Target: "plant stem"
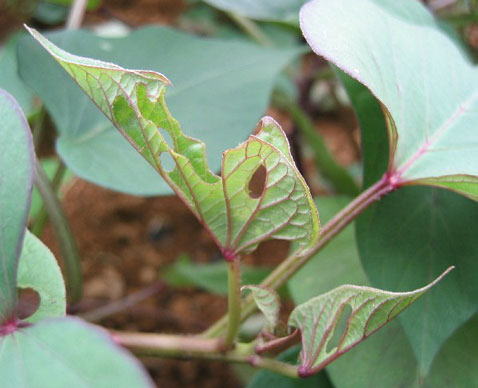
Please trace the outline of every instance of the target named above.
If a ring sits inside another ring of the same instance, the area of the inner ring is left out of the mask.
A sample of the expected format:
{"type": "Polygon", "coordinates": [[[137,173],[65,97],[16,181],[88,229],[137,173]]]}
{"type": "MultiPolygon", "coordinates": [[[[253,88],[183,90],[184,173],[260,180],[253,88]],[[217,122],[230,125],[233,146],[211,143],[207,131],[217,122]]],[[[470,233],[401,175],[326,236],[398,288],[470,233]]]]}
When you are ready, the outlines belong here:
{"type": "Polygon", "coordinates": [[[81,26],[86,8],[87,4],[87,0],[75,0],[71,7],[66,24],[66,29],[77,29],[81,26]]]}
{"type": "Polygon", "coordinates": [[[249,19],[237,14],[233,12],[225,12],[243,31],[259,44],[265,46],[273,46],[273,42],[271,40],[261,29],[255,22],[249,19]]]}
{"type": "Polygon", "coordinates": [[[66,283],[68,294],[69,303],[76,303],[81,299],[83,282],[79,255],[76,243],[71,232],[69,224],[58,199],[43,168],[37,160],[35,164],[36,171],[35,178],[35,184],[40,193],[45,208],[49,215],[51,223],[60,246],[61,255],[64,261],[66,277],[66,283]]]}
{"type": "MultiPolygon", "coordinates": [[[[261,284],[261,286],[277,289],[288,281],[293,274],[294,274],[318,252],[323,248],[341,231],[369,206],[386,194],[397,188],[389,179],[388,175],[384,175],[380,180],[361,194],[351,202],[322,228],[321,234],[317,242],[311,247],[306,250],[290,256],[286,259],[277,267],[272,272],[261,284]]],[[[220,336],[224,331],[227,325],[227,315],[218,321],[205,332],[203,334],[204,337],[209,338],[220,336]]],[[[257,309],[251,295],[243,301],[242,307],[241,322],[248,317],[257,309]]]]}
{"type": "Polygon", "coordinates": [[[207,339],[195,336],[190,336],[168,335],[148,333],[136,333],[112,331],[111,333],[114,340],[119,344],[126,347],[139,356],[169,357],[173,358],[188,359],[193,358],[198,359],[217,360],[234,363],[245,363],[258,368],[266,369],[291,377],[298,377],[297,367],[274,359],[264,358],[254,354],[254,344],[237,344],[236,348],[227,352],[220,351],[223,347],[223,342],[219,339],[207,339]]]}
{"type": "Polygon", "coordinates": [[[240,257],[236,257],[228,262],[228,303],[227,326],[227,330],[223,345],[225,349],[229,349],[233,347],[241,322],[241,289],[240,257]]]}
{"type": "Polygon", "coordinates": [[[334,186],[335,190],[339,193],[355,196],[359,193],[359,189],[353,178],[345,168],[338,164],[328,149],[322,136],[318,133],[309,117],[299,105],[294,100],[290,98],[284,93],[275,92],[273,101],[278,107],[284,109],[290,113],[300,132],[312,149],[314,153],[314,158],[317,168],[330,183],[334,186]]]}
{"type": "MultiPolygon", "coordinates": [[[[37,216],[34,220],[31,230],[33,234],[40,238],[43,232],[45,226],[48,220],[48,213],[43,202],[41,208],[37,216]]],[[[59,193],[64,176],[66,172],[66,167],[62,161],[58,158],[58,165],[52,180],[51,185],[52,189],[57,197],[59,196],[59,193]]]]}
{"type": "Polygon", "coordinates": [[[130,294],[120,300],[116,300],[110,303],[79,315],[81,318],[91,322],[98,322],[105,318],[115,314],[135,305],[159,292],[165,286],[160,280],[151,285],[139,291],[130,294]]]}

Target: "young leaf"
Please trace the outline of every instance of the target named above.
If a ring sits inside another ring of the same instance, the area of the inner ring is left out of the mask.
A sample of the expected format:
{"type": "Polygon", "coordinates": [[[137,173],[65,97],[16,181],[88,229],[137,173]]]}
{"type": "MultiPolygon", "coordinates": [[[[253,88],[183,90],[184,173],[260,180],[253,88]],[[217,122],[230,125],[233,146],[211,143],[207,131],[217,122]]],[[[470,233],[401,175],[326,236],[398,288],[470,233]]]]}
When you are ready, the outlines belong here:
{"type": "Polygon", "coordinates": [[[116,65],[69,54],[55,46],[36,31],[29,29],[31,33],[74,79],[144,158],[156,169],[211,233],[227,259],[231,259],[241,252],[251,252],[263,240],[274,238],[297,241],[297,250],[307,247],[317,239],[319,230],[318,215],[307,185],[296,168],[291,156],[287,139],[278,124],[271,118],[263,118],[256,133],[239,146],[224,153],[222,163],[222,178],[216,175],[208,168],[204,143],[183,134],[178,122],[172,117],[165,103],[165,88],[170,82],[162,74],[150,71],[124,69],[116,65]],[[171,170],[166,169],[163,156],[169,156],[176,166],[171,170]],[[167,136],[172,140],[172,144],[168,143],[167,136]]]}
{"type": "Polygon", "coordinates": [[[280,302],[278,294],[272,289],[260,286],[250,285],[241,287],[241,291],[243,292],[247,290],[251,292],[254,299],[259,309],[264,315],[266,319],[267,325],[267,331],[273,332],[277,325],[279,321],[280,302]]]}
{"type": "Polygon", "coordinates": [[[19,262],[17,280],[17,287],[22,288],[31,288],[37,292],[40,298],[40,303],[35,313],[25,320],[31,323],[37,322],[43,318],[54,317],[60,317],[66,315],[66,302],[65,287],[61,271],[54,256],[48,248],[35,236],[27,231],[25,237],[19,262]]]}
{"type": "Polygon", "coordinates": [[[394,0],[315,0],[306,4],[301,11],[301,27],[305,37],[315,52],[329,60],[370,89],[383,105],[387,121],[390,149],[388,177],[393,186],[419,184],[443,187],[460,193],[478,201],[478,132],[476,126],[478,115],[478,72],[455,43],[420,3],[414,0],[405,0],[399,3],[394,0]]]}
{"type": "MultiPolygon", "coordinates": [[[[192,137],[199,138],[207,144],[207,159],[212,170],[216,172],[220,170],[222,151],[237,145],[247,137],[259,118],[267,108],[272,88],[281,70],[305,50],[303,46],[280,48],[264,48],[252,43],[237,40],[204,38],[166,27],[150,26],[137,29],[121,37],[106,38],[85,30],[48,32],[48,39],[68,51],[87,57],[96,58],[134,69],[160,69],[174,82],[174,88],[168,92],[168,105],[174,115],[192,137]]],[[[135,151],[87,96],[40,45],[29,36],[20,40],[18,50],[19,72],[22,78],[39,96],[52,118],[59,133],[56,144],[56,150],[69,169],[82,178],[111,189],[138,195],[158,195],[171,194],[172,190],[150,165],[135,151]]]]}
{"type": "Polygon", "coordinates": [[[302,342],[301,361],[299,369],[299,374],[304,377],[316,373],[338,357],[365,339],[390,321],[443,278],[454,267],[450,267],[434,281],[425,287],[414,291],[401,293],[384,291],[374,288],[345,285],[312,299],[305,303],[296,307],[289,317],[289,326],[297,328],[301,331],[302,342]],[[348,306],[350,313],[343,325],[339,325],[339,321],[348,306]]]}
{"type": "Polygon", "coordinates": [[[28,327],[21,328],[6,336],[0,336],[0,373],[2,385],[6,387],[51,388],[76,387],[153,387],[153,384],[137,360],[113,343],[103,330],[84,323],[75,317],[47,319],[28,327]]]}
{"type": "Polygon", "coordinates": [[[16,284],[18,260],[23,241],[30,203],[33,175],[33,150],[30,129],[21,109],[11,95],[0,89],[0,136],[1,140],[0,145],[0,324],[12,320],[16,303],[16,284]]]}

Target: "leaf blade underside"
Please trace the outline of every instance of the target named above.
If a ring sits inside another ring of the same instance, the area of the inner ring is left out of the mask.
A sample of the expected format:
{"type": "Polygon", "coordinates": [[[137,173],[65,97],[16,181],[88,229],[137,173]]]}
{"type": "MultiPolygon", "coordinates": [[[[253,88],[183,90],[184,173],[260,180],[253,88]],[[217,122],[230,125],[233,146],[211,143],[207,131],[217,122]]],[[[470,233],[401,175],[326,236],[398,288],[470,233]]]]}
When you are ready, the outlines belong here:
{"type": "Polygon", "coordinates": [[[262,312],[266,319],[267,324],[266,328],[269,332],[273,333],[279,322],[280,302],[279,296],[275,290],[266,287],[254,285],[246,285],[241,288],[241,292],[250,291],[260,311],[262,312]]]}
{"type": "Polygon", "coordinates": [[[301,27],[306,39],[316,53],[326,58],[368,88],[382,104],[386,113],[390,147],[390,156],[388,172],[399,185],[410,184],[422,184],[443,187],[460,193],[478,201],[478,132],[475,127],[478,120],[478,72],[476,68],[428,11],[419,2],[409,0],[399,3],[392,0],[377,1],[373,0],[316,0],[308,3],[301,9],[301,27]],[[339,16],[343,22],[339,25],[333,21],[339,16]],[[342,24],[348,25],[346,29],[341,28],[342,24]]]}
{"type": "Polygon", "coordinates": [[[302,350],[300,356],[299,374],[304,377],[316,373],[340,356],[364,340],[391,320],[437,283],[454,268],[450,267],[441,275],[431,283],[424,287],[410,292],[390,292],[368,287],[345,285],[314,298],[296,307],[290,315],[288,325],[300,329],[302,338],[302,350]],[[347,305],[351,310],[337,344],[328,350],[339,324],[339,320],[347,305]]]}
{"type": "Polygon", "coordinates": [[[179,123],[172,116],[166,105],[165,96],[168,79],[160,73],[149,71],[124,69],[116,65],[72,55],[55,46],[37,32],[29,29],[34,38],[53,56],[144,158],[154,167],[210,232],[226,258],[254,250],[261,241],[272,238],[298,241],[297,250],[306,248],[316,241],[319,231],[318,214],[307,186],[294,164],[290,153],[287,139],[280,127],[273,119],[266,117],[261,120],[257,132],[245,142],[223,154],[222,169],[222,178],[213,173],[206,164],[205,144],[182,133],[179,123]],[[251,194],[249,183],[259,168],[264,169],[262,191],[256,196],[251,194]],[[162,158],[166,153],[174,162],[175,167],[168,171],[162,158]]]}

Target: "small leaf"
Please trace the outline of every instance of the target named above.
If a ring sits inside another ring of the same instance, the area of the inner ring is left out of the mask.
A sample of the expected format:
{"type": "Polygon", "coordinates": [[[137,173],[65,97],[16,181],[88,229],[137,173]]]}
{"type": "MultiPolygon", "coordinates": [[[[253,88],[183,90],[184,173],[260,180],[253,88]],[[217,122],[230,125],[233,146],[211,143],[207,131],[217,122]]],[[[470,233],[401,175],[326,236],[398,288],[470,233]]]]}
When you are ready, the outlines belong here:
{"type": "Polygon", "coordinates": [[[19,263],[17,279],[17,287],[22,288],[31,288],[39,294],[40,302],[37,311],[25,320],[32,323],[48,317],[60,317],[66,315],[66,303],[65,286],[60,269],[55,258],[49,249],[35,236],[27,231],[24,241],[19,263]]]}
{"type": "Polygon", "coordinates": [[[1,140],[0,145],[0,324],[12,319],[16,303],[16,284],[18,260],[23,241],[30,203],[33,175],[33,149],[30,129],[22,111],[12,96],[0,88],[0,136],[1,140]]]}
{"type": "Polygon", "coordinates": [[[392,0],[315,0],[305,4],[301,11],[301,27],[306,39],[314,51],[327,59],[367,87],[381,102],[387,121],[390,151],[387,176],[392,186],[413,185],[428,185],[441,187],[455,191],[478,201],[478,132],[476,128],[478,117],[478,71],[455,42],[420,2],[413,0],[396,1],[392,0]]]}
{"type": "Polygon", "coordinates": [[[109,338],[103,330],[87,324],[73,317],[47,319],[28,327],[20,328],[8,335],[0,336],[0,375],[2,379],[2,386],[9,387],[41,388],[88,387],[108,388],[113,387],[123,388],[136,387],[153,387],[151,380],[138,361],[117,345],[109,338]]]}
{"type": "Polygon", "coordinates": [[[316,241],[319,231],[318,214],[305,181],[297,170],[291,156],[287,139],[280,127],[273,119],[267,117],[261,120],[257,133],[237,147],[224,153],[222,163],[222,178],[214,174],[207,165],[204,143],[183,134],[178,122],[171,115],[165,103],[165,87],[170,83],[164,75],[151,71],[125,69],[113,64],[72,55],[58,48],[34,30],[28,29],[31,33],[76,81],[133,146],[160,174],[211,233],[226,258],[231,259],[240,253],[253,251],[260,242],[272,238],[297,241],[297,250],[304,249],[316,241]],[[256,171],[265,167],[263,190],[257,198],[250,194],[249,184],[256,171]],[[170,171],[163,165],[166,154],[174,161],[175,167],[170,171]],[[173,141],[169,145],[168,137],[173,141]]]}
{"type": "Polygon", "coordinates": [[[316,373],[338,357],[346,352],[365,339],[390,321],[443,278],[454,267],[450,267],[432,283],[418,290],[403,293],[389,292],[367,287],[345,285],[312,299],[305,303],[296,307],[289,317],[289,326],[297,328],[301,331],[302,340],[301,363],[299,369],[299,374],[304,377],[316,373]],[[339,325],[339,319],[347,305],[350,310],[350,314],[340,331],[336,332],[339,325]],[[337,344],[332,344],[335,337],[337,344]]]}
{"type": "Polygon", "coordinates": [[[268,331],[273,333],[279,322],[280,301],[277,293],[272,289],[262,286],[250,285],[246,285],[241,288],[242,293],[247,290],[251,292],[255,302],[260,310],[264,315],[268,324],[266,328],[268,331]]]}

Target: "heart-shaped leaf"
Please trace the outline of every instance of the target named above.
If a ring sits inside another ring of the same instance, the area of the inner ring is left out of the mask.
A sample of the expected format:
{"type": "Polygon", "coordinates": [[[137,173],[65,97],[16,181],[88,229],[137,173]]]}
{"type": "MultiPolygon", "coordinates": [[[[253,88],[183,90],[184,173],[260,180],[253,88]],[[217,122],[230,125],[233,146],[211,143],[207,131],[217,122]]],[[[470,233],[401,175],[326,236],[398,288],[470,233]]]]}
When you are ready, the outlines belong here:
{"type": "Polygon", "coordinates": [[[392,187],[414,184],[421,184],[442,187],[455,191],[474,199],[478,200],[478,132],[475,127],[478,120],[478,72],[461,50],[420,2],[413,0],[404,0],[399,3],[394,0],[315,0],[306,4],[301,10],[301,28],[312,49],[369,88],[382,104],[387,118],[390,152],[387,176],[392,187]]]}
{"type": "Polygon", "coordinates": [[[44,318],[55,317],[60,317],[66,315],[66,297],[65,287],[61,271],[54,256],[48,248],[35,236],[27,231],[25,237],[19,262],[17,280],[17,287],[22,288],[30,288],[34,290],[38,293],[40,299],[38,309],[25,321],[33,323],[37,322],[44,318]]]}
{"type": "Polygon", "coordinates": [[[30,203],[33,177],[33,149],[30,129],[21,109],[11,95],[0,89],[0,136],[1,140],[0,145],[0,325],[14,318],[17,296],[17,289],[16,285],[18,260],[22,246],[30,203]]]}
{"type": "Polygon", "coordinates": [[[291,156],[288,141],[280,126],[272,119],[267,117],[262,120],[256,133],[236,148],[224,153],[222,163],[222,178],[214,174],[207,166],[204,143],[183,134],[178,122],[171,115],[165,103],[165,88],[169,83],[166,77],[156,72],[124,69],[116,65],[72,55],[58,48],[34,30],[29,30],[32,34],[68,72],[133,146],[158,172],[209,230],[227,259],[233,259],[237,254],[254,250],[261,241],[272,238],[297,241],[296,250],[305,248],[317,240],[319,229],[318,214],[305,181],[297,170],[291,156]],[[167,170],[165,156],[169,156],[174,162],[174,168],[167,170]]]}
{"type": "Polygon", "coordinates": [[[301,361],[298,374],[305,377],[318,372],[338,357],[352,348],[389,322],[443,278],[453,267],[451,267],[431,283],[420,289],[409,292],[389,292],[367,287],[345,285],[312,299],[305,303],[296,307],[289,317],[288,325],[297,328],[301,331],[302,342],[301,361]]]}
{"type": "MultiPolygon", "coordinates": [[[[222,151],[235,146],[246,139],[251,129],[266,110],[272,88],[280,71],[303,51],[303,47],[292,47],[280,49],[267,48],[241,41],[202,38],[168,28],[146,27],[134,31],[122,37],[103,38],[86,31],[60,31],[48,34],[50,40],[66,50],[85,56],[120,64],[124,67],[144,69],[158,69],[165,72],[175,85],[168,92],[168,103],[174,117],[178,119],[191,136],[202,139],[207,145],[207,158],[214,173],[220,170],[222,151]]],[[[20,41],[18,54],[20,75],[38,94],[54,120],[60,135],[56,142],[57,151],[67,166],[80,177],[109,188],[138,195],[169,194],[173,191],[115,129],[113,125],[75,84],[46,51],[29,37],[20,41]]]]}
{"type": "Polygon", "coordinates": [[[267,324],[266,328],[269,332],[273,333],[278,324],[279,320],[280,302],[279,297],[276,291],[272,289],[261,286],[252,285],[242,286],[241,290],[242,292],[246,291],[250,291],[259,309],[264,315],[266,319],[267,324]]]}
{"type": "Polygon", "coordinates": [[[28,327],[21,328],[6,336],[0,336],[0,376],[2,376],[2,386],[9,387],[41,388],[46,387],[52,388],[75,387],[153,387],[152,382],[140,365],[138,361],[114,344],[112,340],[102,330],[86,324],[75,318],[61,318],[47,319],[28,327]]]}

